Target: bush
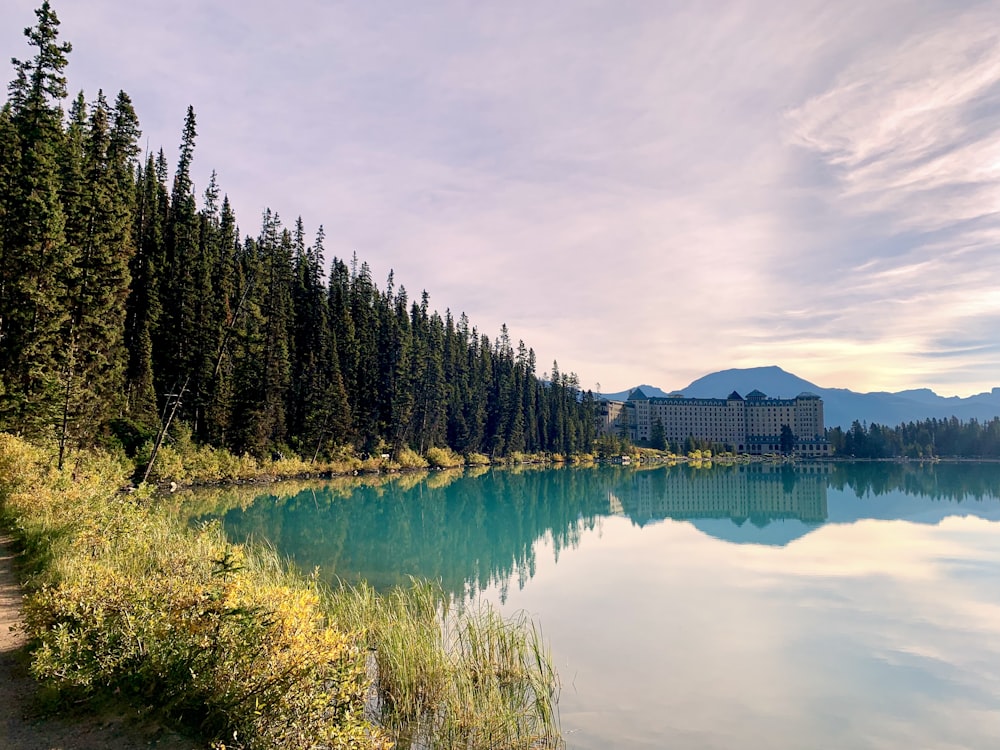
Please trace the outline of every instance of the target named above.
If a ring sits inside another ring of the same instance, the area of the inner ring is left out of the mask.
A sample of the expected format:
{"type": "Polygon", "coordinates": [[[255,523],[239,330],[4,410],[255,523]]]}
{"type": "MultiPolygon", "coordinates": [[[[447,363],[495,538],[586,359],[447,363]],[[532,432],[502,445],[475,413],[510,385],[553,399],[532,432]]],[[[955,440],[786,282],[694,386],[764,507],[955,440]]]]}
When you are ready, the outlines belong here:
{"type": "Polygon", "coordinates": [[[446,447],[432,447],[427,450],[425,455],[428,465],[432,468],[452,468],[459,467],[464,465],[464,460],[461,455],[446,447]]]}
{"type": "Polygon", "coordinates": [[[34,645],[32,672],[77,699],[108,691],[131,696],[213,739],[245,748],[390,747],[382,732],[365,720],[366,655],[357,633],[333,628],[324,611],[317,583],[288,575],[273,552],[253,552],[227,543],[217,525],[189,531],[168,513],[115,493],[130,467],[108,457],[81,455],[72,473],[54,471],[41,452],[12,437],[0,434],[0,494],[4,516],[24,542],[36,575],[24,603],[25,625],[34,645]]]}
{"type": "Polygon", "coordinates": [[[149,535],[150,528],[130,529],[112,559],[79,566],[57,586],[45,587],[25,600],[25,623],[38,642],[31,669],[37,677],[88,694],[97,689],[108,689],[154,702],[160,710],[224,742],[237,738],[243,747],[296,748],[320,744],[342,747],[353,740],[378,737],[362,719],[367,685],[364,656],[355,636],[327,627],[316,592],[260,575],[259,563],[248,563],[241,549],[229,547],[213,533],[204,531],[197,545],[203,554],[192,560],[182,544],[153,552],[137,540],[149,535]],[[114,559],[131,554],[131,560],[114,559]]]}
{"type": "Polygon", "coordinates": [[[427,468],[428,462],[416,452],[409,448],[405,447],[397,451],[395,460],[399,467],[405,469],[420,469],[427,468]]]}
{"type": "Polygon", "coordinates": [[[489,457],[480,453],[473,452],[465,455],[465,463],[470,466],[486,466],[491,463],[489,457]]]}

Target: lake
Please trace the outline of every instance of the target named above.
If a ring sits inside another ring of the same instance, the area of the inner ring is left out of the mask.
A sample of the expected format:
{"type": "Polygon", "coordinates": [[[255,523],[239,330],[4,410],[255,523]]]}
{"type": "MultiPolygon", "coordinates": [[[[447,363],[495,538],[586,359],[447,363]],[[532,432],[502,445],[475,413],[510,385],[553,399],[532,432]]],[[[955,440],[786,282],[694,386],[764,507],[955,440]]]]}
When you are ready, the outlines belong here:
{"type": "Polygon", "coordinates": [[[408,575],[438,579],[457,599],[494,601],[504,612],[527,611],[540,624],[561,676],[560,722],[569,748],[795,749],[808,748],[988,748],[1000,746],[1000,464],[840,464],[620,468],[616,467],[476,470],[377,478],[373,485],[354,478],[321,483],[277,485],[258,497],[216,491],[202,500],[201,513],[220,515],[232,539],[266,538],[307,572],[318,566],[327,580],[364,578],[380,589],[408,581],[408,575]]]}

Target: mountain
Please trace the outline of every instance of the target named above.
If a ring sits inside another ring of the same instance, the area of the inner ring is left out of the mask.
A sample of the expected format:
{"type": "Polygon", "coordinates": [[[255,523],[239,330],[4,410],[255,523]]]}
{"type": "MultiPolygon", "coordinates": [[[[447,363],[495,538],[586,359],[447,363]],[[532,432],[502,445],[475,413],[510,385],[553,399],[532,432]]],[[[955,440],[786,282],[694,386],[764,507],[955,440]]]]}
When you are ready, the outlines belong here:
{"type": "MultiPolygon", "coordinates": [[[[943,419],[954,416],[964,421],[975,419],[985,421],[1000,416],[1000,388],[993,388],[991,392],[977,394],[966,398],[940,396],[928,389],[915,389],[892,392],[859,393],[843,388],[824,388],[774,366],[725,370],[707,375],[694,381],[681,391],[686,397],[705,398],[723,398],[734,390],[744,395],[755,389],[775,398],[792,398],[803,392],[815,393],[823,399],[825,423],[828,427],[840,426],[845,429],[849,428],[854,420],[891,426],[907,422],[933,418],[943,419]]],[[[640,386],[646,394],[653,395],[651,391],[664,392],[650,386],[640,386]]],[[[624,400],[630,391],[625,391],[623,398],[613,400],[624,400]]]]}
{"type": "Polygon", "coordinates": [[[821,395],[819,386],[775,366],[741,369],[730,369],[710,374],[696,380],[680,391],[686,396],[698,398],[723,398],[734,390],[744,395],[755,389],[759,390],[772,397],[781,398],[790,398],[807,391],[821,395]]]}
{"type": "Polygon", "coordinates": [[[656,387],[649,385],[640,385],[624,391],[611,394],[600,394],[601,398],[611,401],[625,401],[629,398],[630,394],[636,390],[640,390],[644,395],[650,398],[660,398],[667,397],[669,394],[656,387]]]}

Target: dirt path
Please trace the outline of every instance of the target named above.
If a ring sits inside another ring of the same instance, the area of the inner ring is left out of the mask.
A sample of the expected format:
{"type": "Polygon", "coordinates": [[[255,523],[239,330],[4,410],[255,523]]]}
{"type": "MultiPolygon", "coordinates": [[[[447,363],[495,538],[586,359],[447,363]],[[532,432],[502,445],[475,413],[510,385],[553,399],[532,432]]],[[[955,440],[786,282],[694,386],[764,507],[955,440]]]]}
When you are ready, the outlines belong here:
{"type": "Polygon", "coordinates": [[[12,539],[0,530],[0,750],[125,750],[154,747],[164,750],[196,750],[202,746],[139,717],[125,709],[97,714],[89,713],[56,716],[44,714],[39,707],[37,684],[28,672],[24,636],[15,627],[19,621],[21,593],[14,571],[15,556],[12,552],[12,539]]]}

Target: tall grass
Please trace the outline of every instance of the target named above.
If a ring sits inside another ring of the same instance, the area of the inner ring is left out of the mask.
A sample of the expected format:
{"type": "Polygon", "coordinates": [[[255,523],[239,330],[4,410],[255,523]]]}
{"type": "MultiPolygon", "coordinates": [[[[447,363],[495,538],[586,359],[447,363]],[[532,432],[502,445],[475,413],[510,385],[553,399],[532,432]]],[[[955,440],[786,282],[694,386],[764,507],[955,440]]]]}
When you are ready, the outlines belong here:
{"type": "Polygon", "coordinates": [[[490,606],[455,611],[440,586],[415,580],[409,588],[398,588],[381,597],[368,586],[346,587],[331,593],[330,608],[343,627],[361,630],[374,654],[377,671],[375,682],[382,724],[393,735],[425,748],[561,748],[557,707],[559,682],[540,632],[525,615],[506,619],[490,606]]]}

